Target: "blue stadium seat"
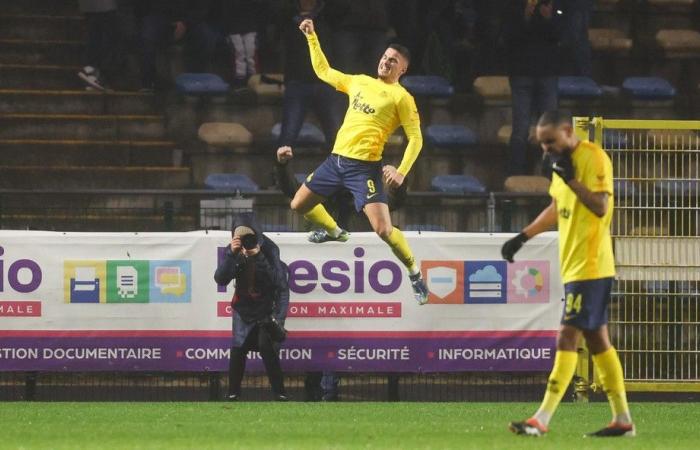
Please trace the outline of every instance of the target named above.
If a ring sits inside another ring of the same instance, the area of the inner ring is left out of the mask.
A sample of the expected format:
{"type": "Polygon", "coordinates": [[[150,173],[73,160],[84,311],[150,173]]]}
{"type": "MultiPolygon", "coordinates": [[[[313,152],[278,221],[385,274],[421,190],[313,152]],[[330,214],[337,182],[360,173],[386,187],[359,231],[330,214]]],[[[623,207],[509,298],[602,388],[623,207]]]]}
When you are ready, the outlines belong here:
{"type": "Polygon", "coordinates": [[[599,85],[595,81],[588,77],[576,76],[563,76],[558,78],[558,92],[560,97],[572,99],[586,99],[597,98],[601,96],[603,92],[599,85]]]}
{"type": "Polygon", "coordinates": [[[662,195],[679,196],[696,195],[700,195],[700,180],[661,180],[654,183],[655,190],[662,195]]]}
{"type": "Polygon", "coordinates": [[[424,135],[427,142],[436,147],[445,148],[461,148],[467,146],[475,145],[478,141],[478,137],[473,131],[462,125],[430,125],[424,129],[424,135]]]}
{"type": "Polygon", "coordinates": [[[242,193],[247,193],[259,191],[259,186],[247,176],[242,174],[232,173],[214,173],[208,175],[205,180],[205,185],[208,189],[228,191],[239,191],[242,193]]]}
{"type": "Polygon", "coordinates": [[[220,95],[229,93],[229,85],[217,75],[209,73],[184,73],[177,76],[175,83],[178,92],[184,95],[220,95]]]}
{"type": "MultiPolygon", "coordinates": [[[[296,145],[321,145],[325,143],[325,138],[323,132],[318,127],[311,123],[305,122],[302,126],[299,135],[296,140],[296,145]]],[[[274,139],[278,139],[281,132],[281,123],[277,122],[272,128],[271,133],[274,139]]]]}
{"type": "Polygon", "coordinates": [[[430,232],[445,232],[446,230],[445,226],[432,224],[408,224],[401,228],[404,231],[409,231],[430,232]]]}
{"type": "Polygon", "coordinates": [[[613,185],[614,192],[617,197],[633,197],[637,195],[637,188],[634,182],[627,180],[616,179],[613,181],[613,185]]]}
{"type": "Polygon", "coordinates": [[[400,82],[413,96],[420,96],[444,98],[451,97],[454,93],[454,89],[448,80],[443,77],[430,75],[426,76],[415,75],[411,76],[406,76],[402,77],[400,82]]]}
{"type": "Polygon", "coordinates": [[[474,193],[480,194],[486,192],[486,188],[479,180],[472,176],[468,175],[439,175],[432,178],[431,183],[432,190],[447,193],[467,194],[474,193]]]}
{"type": "Polygon", "coordinates": [[[627,77],[624,81],[622,86],[623,90],[637,100],[668,100],[676,97],[676,89],[665,79],[658,77],[627,77]]]}

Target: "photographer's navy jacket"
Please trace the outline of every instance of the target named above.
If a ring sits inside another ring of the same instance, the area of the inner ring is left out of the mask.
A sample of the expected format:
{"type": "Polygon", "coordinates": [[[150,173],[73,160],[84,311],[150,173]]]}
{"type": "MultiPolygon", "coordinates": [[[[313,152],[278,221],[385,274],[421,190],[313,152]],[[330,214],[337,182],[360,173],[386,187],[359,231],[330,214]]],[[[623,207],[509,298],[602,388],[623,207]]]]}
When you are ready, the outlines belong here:
{"type": "Polygon", "coordinates": [[[286,264],[280,260],[278,246],[270,239],[262,234],[259,228],[249,216],[242,215],[234,218],[233,229],[242,224],[253,229],[258,237],[261,250],[256,256],[247,258],[240,253],[233,255],[229,245],[225,253],[225,257],[217,269],[214,276],[216,282],[220,285],[226,285],[235,279],[235,292],[232,300],[235,313],[233,317],[233,347],[240,347],[257,322],[272,316],[282,325],[286,317],[289,300],[288,273],[286,264]]]}

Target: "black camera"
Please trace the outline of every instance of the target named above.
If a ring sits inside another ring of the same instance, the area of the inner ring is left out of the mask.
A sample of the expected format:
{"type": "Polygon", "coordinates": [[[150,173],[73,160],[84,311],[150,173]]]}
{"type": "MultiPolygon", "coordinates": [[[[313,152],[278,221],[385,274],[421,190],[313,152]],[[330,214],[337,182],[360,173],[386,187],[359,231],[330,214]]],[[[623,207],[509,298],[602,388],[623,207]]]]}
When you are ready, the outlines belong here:
{"type": "Polygon", "coordinates": [[[241,246],[247,250],[251,250],[258,246],[258,240],[256,235],[254,234],[247,234],[241,237],[241,246]]]}

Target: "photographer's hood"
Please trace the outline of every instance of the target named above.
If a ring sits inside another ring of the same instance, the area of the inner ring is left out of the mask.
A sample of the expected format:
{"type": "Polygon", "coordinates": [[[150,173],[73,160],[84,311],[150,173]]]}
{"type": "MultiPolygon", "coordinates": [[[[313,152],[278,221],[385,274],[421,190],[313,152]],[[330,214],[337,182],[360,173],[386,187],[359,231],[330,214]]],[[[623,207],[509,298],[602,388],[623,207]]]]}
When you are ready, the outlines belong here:
{"type": "Polygon", "coordinates": [[[263,237],[262,232],[260,227],[256,221],[253,213],[240,213],[238,214],[234,214],[231,228],[232,234],[239,227],[245,227],[251,229],[255,234],[257,236],[258,244],[262,245],[263,241],[263,237]]]}

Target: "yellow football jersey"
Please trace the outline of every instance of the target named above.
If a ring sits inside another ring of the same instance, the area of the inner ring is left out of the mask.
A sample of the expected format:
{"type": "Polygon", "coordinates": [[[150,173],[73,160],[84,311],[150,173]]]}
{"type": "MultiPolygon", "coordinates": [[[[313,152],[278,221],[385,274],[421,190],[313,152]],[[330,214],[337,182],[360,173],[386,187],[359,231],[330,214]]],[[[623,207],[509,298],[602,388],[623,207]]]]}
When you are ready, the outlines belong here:
{"type": "Polygon", "coordinates": [[[400,83],[388,84],[381,80],[364,75],[350,75],[342,73],[330,67],[322,51],[316,35],[307,35],[313,68],[319,78],[349,96],[349,105],[342,125],[337,135],[332,153],[364,161],[381,161],[385,143],[398,126],[402,126],[408,139],[408,145],[398,171],[406,176],[415,161],[422,147],[422,137],[418,112],[414,99],[400,83]]]}
{"type": "Polygon", "coordinates": [[[607,211],[603,217],[599,217],[586,207],[569,187],[558,175],[554,174],[549,192],[556,202],[558,216],[559,250],[562,278],[564,283],[615,276],[615,269],[610,227],[613,210],[613,182],[612,163],[607,154],[596,144],[582,140],[571,154],[577,180],[593,192],[605,192],[609,194],[607,211]]]}

